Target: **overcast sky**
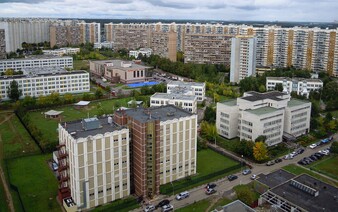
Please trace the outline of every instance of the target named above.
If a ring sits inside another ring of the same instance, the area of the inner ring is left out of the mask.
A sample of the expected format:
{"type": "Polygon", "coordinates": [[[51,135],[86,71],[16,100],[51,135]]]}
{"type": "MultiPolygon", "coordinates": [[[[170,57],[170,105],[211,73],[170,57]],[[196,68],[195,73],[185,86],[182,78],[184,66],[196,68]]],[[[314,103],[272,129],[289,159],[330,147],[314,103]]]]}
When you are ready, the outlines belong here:
{"type": "Polygon", "coordinates": [[[146,19],[187,19],[210,20],[225,20],[268,21],[284,21],[327,22],[331,22],[338,19],[338,0],[97,0],[93,1],[85,0],[0,0],[0,17],[42,17],[65,18],[112,18],[123,19],[127,18],[146,19]]]}

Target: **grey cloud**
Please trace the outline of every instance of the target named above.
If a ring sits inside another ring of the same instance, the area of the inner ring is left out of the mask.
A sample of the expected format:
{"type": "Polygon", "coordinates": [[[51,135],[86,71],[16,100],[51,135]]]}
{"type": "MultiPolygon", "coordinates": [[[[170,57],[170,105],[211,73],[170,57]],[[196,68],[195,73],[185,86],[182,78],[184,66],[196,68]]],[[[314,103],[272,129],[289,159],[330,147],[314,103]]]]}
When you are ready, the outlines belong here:
{"type": "Polygon", "coordinates": [[[115,4],[128,4],[133,2],[133,0],[102,0],[105,2],[115,4]]]}
{"type": "Polygon", "coordinates": [[[223,3],[224,4],[217,4],[207,5],[206,8],[211,9],[223,9],[227,7],[227,5],[223,3]]]}
{"type": "Polygon", "coordinates": [[[0,0],[0,3],[27,3],[34,4],[44,2],[49,0],[0,0]]]}
{"type": "Polygon", "coordinates": [[[259,7],[252,5],[248,5],[244,6],[235,6],[236,9],[246,10],[250,11],[254,10],[258,10],[259,8],[259,7]]]}
{"type": "Polygon", "coordinates": [[[195,6],[191,4],[187,4],[182,2],[183,3],[172,3],[166,2],[162,0],[144,0],[144,1],[149,3],[153,5],[153,6],[157,6],[169,8],[182,9],[192,9],[196,7],[197,6],[195,6]]]}

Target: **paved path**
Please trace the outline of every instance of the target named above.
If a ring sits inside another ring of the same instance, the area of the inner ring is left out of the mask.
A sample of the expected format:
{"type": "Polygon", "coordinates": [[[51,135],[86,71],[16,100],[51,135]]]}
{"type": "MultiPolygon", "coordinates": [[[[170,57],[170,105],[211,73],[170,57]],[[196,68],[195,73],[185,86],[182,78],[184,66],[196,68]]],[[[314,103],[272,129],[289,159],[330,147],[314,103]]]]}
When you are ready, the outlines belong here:
{"type": "MultiPolygon", "coordinates": [[[[264,164],[256,164],[252,163],[253,168],[252,169],[252,174],[258,175],[262,173],[267,174],[283,167],[290,164],[295,164],[304,157],[307,157],[314,153],[319,151],[319,150],[327,148],[330,144],[324,145],[314,149],[306,148],[303,154],[297,156],[290,160],[284,160],[281,162],[271,166],[267,166],[264,164]]],[[[177,201],[173,195],[168,197],[161,195],[155,200],[149,202],[154,205],[155,205],[163,199],[167,198],[167,199],[171,200],[171,204],[173,205],[175,209],[181,208],[194,203],[195,202],[208,198],[209,196],[205,194],[204,185],[189,190],[190,194],[189,198],[177,201]]],[[[228,181],[226,177],[214,182],[217,186],[216,188],[217,192],[211,196],[221,197],[224,192],[231,190],[235,186],[242,184],[246,184],[251,182],[250,175],[243,175],[239,172],[237,173],[238,179],[232,181],[228,181]]],[[[142,208],[139,208],[132,211],[142,211],[142,208]]],[[[337,180],[331,179],[337,182],[337,180]]],[[[161,211],[158,208],[157,211],[161,211]]]]}

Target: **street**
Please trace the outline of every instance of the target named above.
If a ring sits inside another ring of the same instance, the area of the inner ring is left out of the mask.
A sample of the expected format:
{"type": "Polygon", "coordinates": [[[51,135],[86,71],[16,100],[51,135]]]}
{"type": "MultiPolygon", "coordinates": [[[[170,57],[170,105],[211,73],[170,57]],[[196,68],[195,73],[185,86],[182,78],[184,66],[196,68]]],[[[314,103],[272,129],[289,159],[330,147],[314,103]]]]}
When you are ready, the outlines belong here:
{"type": "MultiPolygon", "coordinates": [[[[264,164],[253,164],[252,173],[248,175],[242,175],[242,173],[237,173],[238,179],[230,182],[226,177],[214,182],[218,186],[215,188],[217,192],[211,195],[206,195],[204,187],[207,185],[202,185],[190,190],[189,189],[190,197],[179,201],[175,199],[175,196],[171,196],[167,197],[160,195],[157,200],[150,201],[150,204],[157,205],[162,199],[169,199],[175,210],[176,209],[184,207],[193,203],[207,198],[213,195],[222,195],[226,191],[230,190],[237,185],[250,183],[252,181],[250,178],[252,174],[260,175],[261,173],[266,174],[279,169],[287,165],[292,164],[296,164],[301,159],[326,148],[332,144],[330,142],[329,144],[318,147],[314,149],[310,149],[309,147],[305,148],[304,153],[296,156],[290,160],[283,160],[282,162],[275,164],[271,166],[267,166],[264,164]]],[[[142,208],[139,208],[132,211],[142,211],[142,208]]],[[[155,211],[161,211],[161,208],[160,208],[155,211]]]]}

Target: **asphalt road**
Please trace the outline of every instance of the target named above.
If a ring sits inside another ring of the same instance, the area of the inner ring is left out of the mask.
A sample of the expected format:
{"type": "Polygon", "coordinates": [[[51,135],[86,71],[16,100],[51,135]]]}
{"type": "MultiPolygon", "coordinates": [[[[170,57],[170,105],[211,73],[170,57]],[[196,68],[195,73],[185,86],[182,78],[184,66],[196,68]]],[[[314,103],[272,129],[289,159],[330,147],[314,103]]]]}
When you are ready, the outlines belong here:
{"type": "MultiPolygon", "coordinates": [[[[193,203],[207,198],[213,195],[223,195],[224,192],[230,190],[237,185],[250,183],[252,181],[250,178],[252,174],[258,175],[262,173],[267,174],[274,171],[279,169],[284,166],[291,164],[297,164],[298,161],[304,157],[307,157],[314,153],[318,152],[318,151],[326,148],[331,145],[331,141],[329,144],[318,147],[314,149],[310,149],[309,147],[305,148],[305,151],[301,154],[297,156],[290,160],[283,160],[282,162],[275,164],[271,166],[267,166],[264,164],[254,164],[252,169],[252,173],[248,175],[242,175],[240,172],[236,174],[239,178],[231,182],[226,178],[224,178],[214,182],[218,186],[215,188],[217,192],[211,195],[206,195],[204,190],[205,185],[200,186],[190,190],[189,189],[190,197],[179,201],[175,199],[175,196],[166,197],[162,195],[158,197],[158,199],[149,202],[151,204],[156,205],[163,199],[169,199],[175,210],[176,209],[184,207],[193,203]]],[[[141,211],[144,209],[140,208],[133,211],[141,211]]],[[[335,140],[337,140],[338,135],[335,135],[335,140]]],[[[160,208],[155,211],[161,211],[160,208]]]]}

